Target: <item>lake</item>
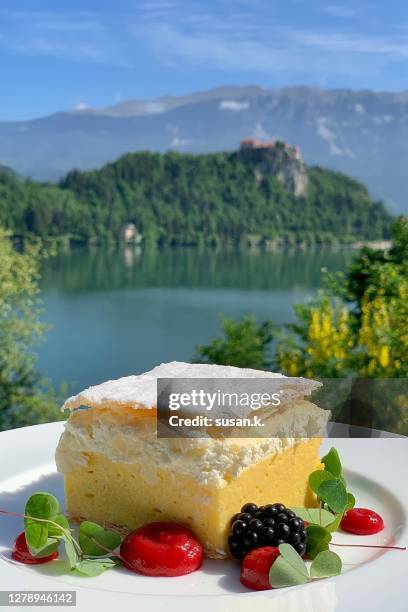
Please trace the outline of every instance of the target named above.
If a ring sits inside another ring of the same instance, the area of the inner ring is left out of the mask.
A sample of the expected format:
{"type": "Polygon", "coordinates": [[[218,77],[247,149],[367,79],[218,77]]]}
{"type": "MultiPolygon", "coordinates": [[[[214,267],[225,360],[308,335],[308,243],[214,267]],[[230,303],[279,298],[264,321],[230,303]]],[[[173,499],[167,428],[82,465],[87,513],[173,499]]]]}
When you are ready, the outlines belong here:
{"type": "Polygon", "coordinates": [[[39,351],[39,366],[57,386],[63,381],[69,383],[71,393],[108,379],[142,372],[164,361],[191,359],[197,344],[206,343],[220,332],[220,314],[236,319],[247,314],[253,314],[259,322],[270,318],[280,326],[294,320],[293,305],[315,294],[321,283],[323,266],[332,271],[344,269],[354,255],[352,250],[287,250],[267,252],[247,250],[202,250],[190,248],[140,250],[136,247],[116,248],[101,247],[93,249],[71,250],[45,261],[41,285],[44,308],[43,319],[53,325],[39,351]]]}

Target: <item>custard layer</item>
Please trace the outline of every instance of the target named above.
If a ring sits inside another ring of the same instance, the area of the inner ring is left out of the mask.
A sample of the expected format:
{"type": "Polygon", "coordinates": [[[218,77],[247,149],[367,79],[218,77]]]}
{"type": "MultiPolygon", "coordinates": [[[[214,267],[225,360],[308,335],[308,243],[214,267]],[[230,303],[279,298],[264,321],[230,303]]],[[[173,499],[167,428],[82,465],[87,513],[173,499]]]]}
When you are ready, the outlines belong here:
{"type": "Polygon", "coordinates": [[[208,555],[214,557],[224,557],[228,555],[227,542],[230,519],[244,503],[251,501],[259,505],[280,502],[288,506],[311,506],[316,503],[308,485],[308,477],[311,472],[322,467],[318,457],[318,451],[321,441],[320,437],[303,440],[248,467],[236,478],[231,478],[223,488],[203,484],[187,475],[152,465],[151,469],[157,477],[150,482],[145,476],[149,468],[145,461],[141,463],[114,462],[102,454],[94,452],[83,453],[84,462],[74,470],[64,475],[67,511],[72,518],[83,518],[132,530],[152,521],[177,521],[191,528],[203,544],[208,555]]]}

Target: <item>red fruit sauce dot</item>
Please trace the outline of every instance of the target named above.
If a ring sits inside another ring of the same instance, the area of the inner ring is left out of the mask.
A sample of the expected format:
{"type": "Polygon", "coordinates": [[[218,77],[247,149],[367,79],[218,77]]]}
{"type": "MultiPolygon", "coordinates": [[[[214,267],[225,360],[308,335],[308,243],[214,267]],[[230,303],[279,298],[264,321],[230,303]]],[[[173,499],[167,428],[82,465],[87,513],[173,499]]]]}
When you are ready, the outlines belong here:
{"type": "Polygon", "coordinates": [[[269,582],[269,572],[272,565],[280,553],[278,547],[267,546],[254,549],[247,554],[242,561],[240,579],[241,583],[245,586],[253,590],[266,590],[272,588],[269,582]]]}
{"type": "Polygon", "coordinates": [[[343,530],[356,535],[370,535],[378,533],[382,531],[384,527],[384,521],[380,515],[374,511],[366,508],[353,508],[346,512],[342,520],[340,525],[343,530]]]}
{"type": "Polygon", "coordinates": [[[164,522],[155,522],[146,525],[130,533],[121,544],[120,553],[121,558],[127,568],[150,576],[180,576],[193,572],[201,566],[203,558],[203,548],[194,533],[190,530],[176,523],[164,522]]]}
{"type": "Polygon", "coordinates": [[[22,531],[16,539],[14,543],[11,556],[16,561],[27,564],[40,564],[50,562],[58,557],[58,553],[57,551],[48,556],[40,557],[35,557],[31,554],[29,550],[26,542],[25,533],[22,531]]]}

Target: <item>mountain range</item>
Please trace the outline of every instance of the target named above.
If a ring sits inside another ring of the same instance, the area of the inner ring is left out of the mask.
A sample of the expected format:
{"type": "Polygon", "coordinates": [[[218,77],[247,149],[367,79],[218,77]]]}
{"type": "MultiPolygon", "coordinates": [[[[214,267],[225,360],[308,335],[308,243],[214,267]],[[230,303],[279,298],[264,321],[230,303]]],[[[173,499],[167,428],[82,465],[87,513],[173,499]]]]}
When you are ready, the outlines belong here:
{"type": "Polygon", "coordinates": [[[408,91],[396,93],[346,90],[328,90],[305,87],[294,87],[274,90],[254,86],[238,87],[231,86],[180,96],[168,96],[150,100],[134,100],[97,110],[81,105],[76,109],[26,121],[0,122],[0,165],[9,166],[21,174],[37,180],[58,180],[74,167],[83,170],[96,168],[128,152],[143,151],[162,152],[172,150],[180,152],[204,153],[235,150],[242,139],[249,138],[284,141],[300,146],[305,161],[343,172],[366,184],[372,196],[385,201],[391,212],[408,212],[405,192],[408,155],[408,91]]]}

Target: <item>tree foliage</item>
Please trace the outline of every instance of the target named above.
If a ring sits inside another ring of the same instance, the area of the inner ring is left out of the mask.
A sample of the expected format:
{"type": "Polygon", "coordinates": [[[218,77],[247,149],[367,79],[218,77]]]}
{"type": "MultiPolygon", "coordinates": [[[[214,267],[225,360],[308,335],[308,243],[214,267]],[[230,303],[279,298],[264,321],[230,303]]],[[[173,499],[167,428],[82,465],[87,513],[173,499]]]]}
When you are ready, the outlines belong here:
{"type": "Polygon", "coordinates": [[[47,326],[39,320],[41,305],[38,299],[39,262],[43,254],[40,242],[33,241],[25,247],[24,252],[18,252],[14,247],[9,233],[0,228],[0,430],[53,420],[61,418],[57,406],[57,398],[46,381],[36,370],[33,348],[42,338],[47,326]]]}
{"type": "Polygon", "coordinates": [[[260,325],[258,325],[253,317],[247,316],[237,323],[233,321],[223,318],[221,324],[224,337],[214,339],[209,345],[197,347],[197,354],[194,361],[202,363],[214,363],[239,367],[243,368],[250,367],[258,369],[267,369],[271,366],[270,353],[270,344],[273,337],[273,325],[268,321],[260,325]]]}
{"type": "Polygon", "coordinates": [[[75,241],[86,242],[118,241],[124,223],[134,223],[147,242],[163,244],[236,244],[251,235],[261,240],[278,240],[285,243],[301,242],[307,244],[384,238],[388,237],[391,219],[381,203],[372,201],[363,185],[341,174],[316,167],[307,168],[309,188],[303,197],[297,197],[279,181],[278,176],[271,171],[259,172],[255,162],[245,158],[238,152],[199,155],[171,153],[146,153],[127,154],[115,162],[91,172],[72,171],[57,185],[43,184],[21,179],[11,173],[0,173],[0,224],[9,229],[16,235],[25,235],[30,231],[40,236],[65,236],[75,241]]]}

